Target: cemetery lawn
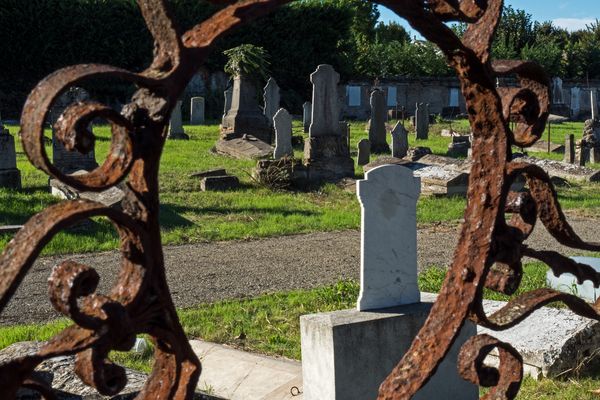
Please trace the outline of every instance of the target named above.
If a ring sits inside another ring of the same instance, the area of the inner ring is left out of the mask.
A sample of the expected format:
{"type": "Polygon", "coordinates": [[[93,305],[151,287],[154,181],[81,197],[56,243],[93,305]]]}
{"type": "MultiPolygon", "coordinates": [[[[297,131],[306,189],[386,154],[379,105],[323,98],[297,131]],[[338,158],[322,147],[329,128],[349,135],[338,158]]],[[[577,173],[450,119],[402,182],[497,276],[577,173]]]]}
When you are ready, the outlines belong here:
{"type": "MultiPolygon", "coordinates": [[[[307,314],[351,308],[355,306],[359,289],[358,283],[354,281],[341,281],[334,285],[315,289],[270,294],[248,299],[222,301],[217,303],[201,305],[193,308],[177,310],[182,324],[189,338],[227,344],[240,349],[299,360],[301,356],[300,345],[299,316],[307,314]]],[[[600,379],[572,377],[566,380],[543,379],[539,381],[529,378],[524,379],[521,391],[517,399],[526,400],[549,399],[573,400],[598,398],[594,391],[600,389],[600,379]]],[[[59,320],[44,324],[21,325],[0,328],[0,350],[13,343],[29,340],[47,340],[69,325],[68,320],[59,320]]],[[[152,347],[151,346],[142,354],[113,352],[110,357],[116,362],[129,367],[147,372],[151,371],[152,347]]],[[[544,286],[546,267],[540,263],[525,264],[525,274],[519,293],[544,286]]],[[[438,292],[444,277],[444,270],[439,268],[431,268],[419,276],[419,284],[422,291],[438,292]]],[[[485,299],[507,300],[506,296],[498,295],[486,290],[485,299]]]]}
{"type": "MultiPolygon", "coordinates": [[[[211,149],[218,137],[218,124],[200,126],[185,126],[186,131],[191,137],[191,141],[167,141],[162,160],[160,174],[162,237],[166,245],[237,239],[246,239],[321,231],[331,231],[360,228],[360,208],[355,195],[333,184],[327,184],[309,191],[275,191],[257,184],[250,176],[255,161],[237,160],[211,153],[211,149]],[[242,185],[240,189],[228,192],[201,192],[199,180],[188,177],[190,173],[219,167],[223,167],[240,178],[242,185]]],[[[47,192],[48,177],[30,164],[23,153],[16,126],[9,126],[10,131],[16,137],[18,167],[21,171],[24,189],[20,193],[0,188],[0,225],[24,224],[32,215],[59,201],[47,192]]],[[[110,250],[118,248],[118,237],[111,224],[103,219],[96,219],[92,228],[84,231],[67,230],[58,234],[45,248],[43,254],[67,254],[110,250]]],[[[442,222],[457,222],[461,219],[466,201],[461,198],[423,197],[419,200],[417,219],[420,224],[442,222]]],[[[558,190],[564,208],[597,215],[600,210],[600,193],[595,184],[575,184],[558,190]]],[[[409,136],[411,145],[429,146],[435,154],[445,155],[450,139],[440,135],[441,130],[451,127],[449,122],[431,125],[430,139],[417,142],[413,135],[409,136]]],[[[101,161],[109,149],[110,129],[104,126],[94,128],[97,137],[96,150],[97,161],[101,161]]],[[[560,142],[567,131],[581,136],[583,123],[566,123],[552,127],[553,141],[560,142]]],[[[351,122],[352,157],[356,157],[356,147],[359,140],[368,136],[364,129],[365,122],[351,122]]],[[[451,124],[454,130],[466,133],[469,129],[467,121],[462,119],[451,124]]],[[[0,235],[0,251],[13,235],[0,235]]],[[[299,121],[294,121],[294,135],[302,135],[302,128],[299,121]]],[[[295,148],[295,157],[302,158],[302,146],[295,148]]],[[[356,173],[359,178],[363,176],[362,167],[356,166],[356,173]]],[[[47,146],[47,152],[51,153],[51,146],[47,146]]],[[[45,136],[51,136],[49,129],[45,136]]]]}

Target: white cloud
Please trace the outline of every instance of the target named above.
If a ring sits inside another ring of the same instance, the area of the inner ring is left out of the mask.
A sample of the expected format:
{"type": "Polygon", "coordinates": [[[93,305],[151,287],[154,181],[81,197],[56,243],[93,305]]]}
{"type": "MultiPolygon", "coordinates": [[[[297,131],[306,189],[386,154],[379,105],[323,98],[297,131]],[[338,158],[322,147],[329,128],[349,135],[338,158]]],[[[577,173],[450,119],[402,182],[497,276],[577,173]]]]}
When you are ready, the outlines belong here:
{"type": "Polygon", "coordinates": [[[588,25],[593,23],[597,20],[593,18],[557,18],[552,21],[555,26],[565,29],[570,32],[578,30],[585,29],[587,24],[588,25]]]}

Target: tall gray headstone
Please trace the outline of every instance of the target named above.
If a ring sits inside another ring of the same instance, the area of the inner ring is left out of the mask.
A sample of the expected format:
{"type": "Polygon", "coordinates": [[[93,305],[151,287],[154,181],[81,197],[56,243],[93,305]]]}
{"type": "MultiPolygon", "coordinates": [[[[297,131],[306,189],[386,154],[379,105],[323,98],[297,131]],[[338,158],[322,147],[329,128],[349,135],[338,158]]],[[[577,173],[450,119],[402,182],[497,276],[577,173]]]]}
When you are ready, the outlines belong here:
{"type": "Polygon", "coordinates": [[[341,134],[348,148],[350,148],[350,124],[344,121],[340,121],[339,123],[340,129],[341,134]]]}
{"type": "Polygon", "coordinates": [[[305,102],[303,105],[303,123],[304,133],[308,133],[309,131],[310,126],[311,122],[312,104],[311,102],[305,102]]]}
{"type": "Polygon", "coordinates": [[[404,127],[399,120],[391,132],[392,150],[392,157],[398,158],[402,158],[406,156],[409,148],[408,137],[408,131],[404,127]]]}
{"type": "Polygon", "coordinates": [[[190,110],[190,125],[199,125],[204,124],[205,120],[205,99],[202,97],[192,97],[190,103],[191,105],[190,110]]]}
{"type": "Polygon", "coordinates": [[[575,87],[571,88],[571,115],[575,118],[579,116],[581,109],[581,104],[580,100],[581,90],[579,87],[575,87]]]}
{"type": "Polygon", "coordinates": [[[563,82],[561,78],[559,77],[554,77],[552,81],[552,100],[553,104],[564,104],[563,87],[563,82]]]}
{"type": "Polygon", "coordinates": [[[292,137],[292,119],[288,111],[284,108],[280,108],[273,118],[275,134],[275,143],[274,158],[277,159],[288,156],[288,157],[293,156],[292,137]]]}
{"type": "Polygon", "coordinates": [[[258,97],[259,95],[257,88],[258,83],[255,79],[245,76],[236,76],[233,80],[233,90],[232,94],[231,107],[223,118],[221,125],[221,135],[223,139],[231,139],[243,137],[245,135],[251,135],[260,140],[270,144],[272,140],[272,129],[260,106],[258,97]]]}
{"type": "Polygon", "coordinates": [[[17,168],[16,159],[16,154],[14,138],[9,132],[8,129],[4,128],[3,124],[0,121],[0,188],[21,189],[21,177],[20,172],[17,168]]]}
{"type": "Polygon", "coordinates": [[[599,117],[598,113],[598,109],[597,94],[596,89],[591,89],[590,94],[591,111],[592,115],[592,120],[597,121],[599,117]]]}
{"type": "Polygon", "coordinates": [[[308,134],[312,137],[339,135],[339,123],[340,107],[338,99],[338,85],[340,76],[331,65],[322,64],[317,67],[317,70],[310,75],[310,79],[313,85],[312,112],[311,122],[308,134]]]}
{"type": "Polygon", "coordinates": [[[308,180],[313,182],[334,181],[354,175],[354,163],[351,157],[346,135],[341,132],[339,120],[340,110],[340,98],[338,92],[339,75],[331,65],[322,64],[318,66],[316,71],[310,77],[313,87],[311,122],[309,129],[309,138],[305,140],[304,155],[304,163],[307,168],[307,174],[308,180]]]}
{"type": "Polygon", "coordinates": [[[416,137],[417,139],[426,140],[428,139],[429,123],[429,114],[427,105],[419,102],[416,106],[415,115],[416,137]]]}
{"type": "Polygon", "coordinates": [[[168,133],[168,139],[185,140],[190,138],[185,132],[183,127],[182,110],[182,101],[177,101],[175,106],[172,112],[169,124],[168,133]]]}
{"type": "Polygon", "coordinates": [[[233,89],[234,88],[230,87],[224,91],[224,110],[223,117],[225,117],[231,108],[232,98],[233,93],[233,89]]]}
{"type": "Polygon", "coordinates": [[[384,165],[368,171],[365,175],[365,179],[357,181],[357,195],[361,204],[362,213],[361,244],[361,284],[357,307],[359,311],[381,309],[420,302],[420,294],[417,282],[417,236],[416,207],[421,189],[420,178],[415,178],[411,169],[395,165],[384,165]]]}
{"type": "Polygon", "coordinates": [[[363,139],[359,141],[358,146],[357,164],[363,166],[369,163],[370,161],[370,152],[371,154],[370,148],[371,150],[370,141],[367,139],[363,139]]]}
{"type": "Polygon", "coordinates": [[[385,98],[383,91],[376,89],[371,93],[370,101],[371,109],[371,122],[369,126],[369,138],[371,146],[371,152],[376,153],[389,152],[389,147],[386,141],[386,126],[387,114],[385,98]]]}
{"type": "Polygon", "coordinates": [[[263,92],[264,110],[264,114],[269,122],[270,126],[273,126],[273,118],[279,109],[280,101],[280,89],[276,82],[274,78],[270,77],[268,80],[263,92]]]}
{"type": "Polygon", "coordinates": [[[56,124],[61,115],[70,104],[87,101],[90,97],[85,89],[77,87],[73,87],[60,96],[52,106],[49,113],[49,122],[52,127],[52,142],[53,154],[52,158],[54,166],[63,173],[68,174],[83,170],[88,171],[94,170],[98,165],[95,159],[95,153],[94,148],[84,155],[76,150],[68,151],[56,137],[56,124]]]}
{"type": "Polygon", "coordinates": [[[565,150],[563,162],[573,164],[575,163],[575,139],[573,134],[567,134],[569,135],[565,135],[565,150]]]}

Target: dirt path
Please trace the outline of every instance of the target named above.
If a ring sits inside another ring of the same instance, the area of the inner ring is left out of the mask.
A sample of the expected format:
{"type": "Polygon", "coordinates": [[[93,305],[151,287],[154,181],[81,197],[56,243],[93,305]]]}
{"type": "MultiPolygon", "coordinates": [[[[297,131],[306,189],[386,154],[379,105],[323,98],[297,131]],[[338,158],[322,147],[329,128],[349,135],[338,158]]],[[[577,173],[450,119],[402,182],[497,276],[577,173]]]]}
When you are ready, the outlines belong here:
{"type": "MultiPolygon", "coordinates": [[[[347,278],[358,278],[360,259],[360,235],[358,231],[345,231],[280,237],[258,240],[209,243],[164,247],[168,280],[176,306],[183,307],[230,298],[236,298],[272,292],[326,285],[347,278]]],[[[53,266],[64,259],[72,259],[95,268],[102,277],[100,291],[106,292],[118,271],[118,254],[114,252],[41,258],[30,271],[10,303],[0,316],[0,325],[46,321],[58,316],[49,303],[47,295],[47,279],[53,266]]],[[[420,270],[433,265],[445,266],[449,264],[458,238],[458,226],[442,224],[418,229],[418,253],[420,270]]],[[[599,241],[600,219],[571,217],[570,221],[580,236],[586,240],[599,241]]],[[[559,245],[539,225],[528,242],[535,248],[560,250],[565,254],[574,254],[574,252],[559,245]]]]}

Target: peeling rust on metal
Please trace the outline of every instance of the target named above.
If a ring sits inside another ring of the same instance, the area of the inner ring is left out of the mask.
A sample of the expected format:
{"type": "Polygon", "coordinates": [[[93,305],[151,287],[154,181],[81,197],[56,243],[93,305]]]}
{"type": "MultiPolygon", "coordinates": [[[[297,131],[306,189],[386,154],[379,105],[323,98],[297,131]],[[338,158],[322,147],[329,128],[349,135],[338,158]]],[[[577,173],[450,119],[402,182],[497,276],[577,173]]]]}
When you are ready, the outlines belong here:
{"type": "MultiPolygon", "coordinates": [[[[19,387],[29,387],[51,400],[54,392],[39,379],[33,369],[46,359],[76,353],[76,372],[84,382],[106,395],[116,395],[126,383],[123,369],[109,361],[109,351],[129,349],[138,333],[149,334],[155,345],[153,370],[137,399],[191,399],[201,371],[200,362],[194,354],[179,323],[166,281],[158,218],[158,170],[170,113],[190,79],[202,64],[215,40],[253,19],[266,14],[291,0],[214,1],[228,6],[181,36],[165,0],[136,0],[155,42],[154,59],[149,68],[138,74],[107,65],[85,64],[64,68],[48,76],[31,92],[24,106],[21,123],[24,150],[34,166],[78,190],[100,191],[125,181],[126,189],[122,212],[88,201],[67,201],[50,207],[30,219],[0,255],[0,313],[5,307],[44,246],[61,230],[86,218],[101,216],[110,219],[119,233],[122,257],[119,277],[109,294],[95,293],[99,278],[94,269],[68,260],[59,264],[49,276],[49,296],[53,307],[76,323],[47,342],[37,353],[0,364],[0,382],[3,398],[14,399],[19,387]],[[111,123],[112,141],[107,159],[95,170],[83,175],[65,175],[52,165],[45,151],[43,131],[47,112],[62,92],[91,78],[116,78],[136,85],[139,89],[120,113],[94,101],[70,105],[56,122],[56,136],[69,151],[88,152],[96,140],[88,127],[93,118],[103,118],[111,123]]],[[[510,295],[517,290],[523,277],[522,256],[533,257],[549,265],[555,274],[570,272],[581,282],[589,280],[599,287],[600,277],[591,267],[575,262],[558,253],[530,248],[523,243],[530,235],[538,219],[559,243],[576,249],[600,251],[600,244],[584,242],[566,221],[550,178],[540,167],[512,160],[511,145],[530,146],[542,136],[549,113],[549,79],[543,70],[533,62],[490,60],[490,48],[501,14],[503,0],[379,0],[381,4],[397,12],[427,39],[437,44],[460,79],[473,134],[473,158],[465,220],[451,266],[430,315],[408,351],[380,387],[379,399],[402,400],[411,398],[425,385],[449,350],[467,319],[498,331],[520,323],[536,309],[550,302],[561,301],[578,314],[598,320],[600,303],[591,305],[572,295],[544,288],[521,294],[495,313],[486,316],[481,303],[484,287],[510,295]],[[470,24],[462,40],[444,23],[455,20],[470,24]],[[496,77],[517,76],[519,88],[497,88],[496,77]],[[528,191],[519,194],[510,190],[516,179],[525,179],[528,191]]],[[[461,349],[458,365],[462,377],[476,384],[491,387],[484,399],[514,399],[522,378],[522,359],[513,347],[485,334],[471,338],[461,349]],[[482,365],[483,357],[496,347],[501,358],[498,369],[482,365]]]]}

